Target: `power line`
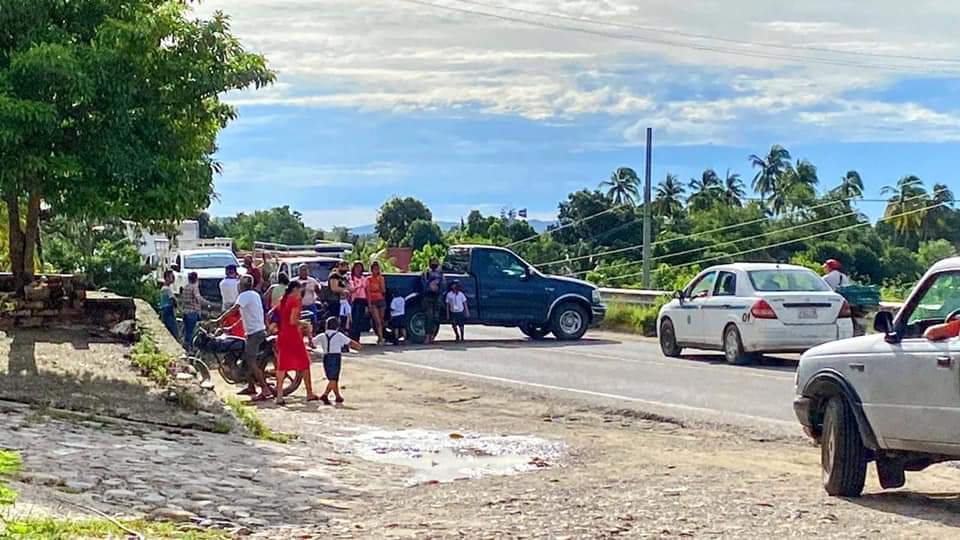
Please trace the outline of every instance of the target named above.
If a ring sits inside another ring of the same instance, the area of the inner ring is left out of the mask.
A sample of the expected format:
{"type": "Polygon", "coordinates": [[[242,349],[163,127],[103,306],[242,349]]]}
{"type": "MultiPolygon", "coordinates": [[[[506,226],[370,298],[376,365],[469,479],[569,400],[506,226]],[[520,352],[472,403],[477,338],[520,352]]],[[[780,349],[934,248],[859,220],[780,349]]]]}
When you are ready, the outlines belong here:
{"type": "Polygon", "coordinates": [[[531,236],[508,244],[505,246],[509,248],[526,242],[576,225],[599,216],[603,215],[628,206],[628,204],[621,204],[596,213],[566,224],[551,229],[549,228],[543,232],[531,236]]]}
{"type": "Polygon", "coordinates": [[[474,0],[457,0],[461,3],[496,9],[500,9],[542,17],[546,17],[611,27],[639,30],[648,32],[715,41],[753,47],[760,47],[781,49],[820,52],[832,54],[859,56],[883,59],[893,59],[948,63],[960,63],[960,59],[954,58],[918,56],[914,55],[853,51],[831,48],[788,44],[771,42],[761,42],[745,40],[659,28],[646,25],[631,24],[607,21],[586,17],[578,17],[562,14],[530,10],[474,0]]]}
{"type": "Polygon", "coordinates": [[[920,69],[906,65],[874,64],[836,59],[747,51],[714,46],[701,45],[660,39],[646,38],[635,35],[618,34],[580,27],[555,24],[447,5],[439,4],[422,0],[401,0],[403,2],[450,11],[496,19],[549,29],[573,32],[633,42],[676,47],[737,56],[779,60],[789,60],[805,63],[850,67],[903,73],[928,74],[955,73],[957,70],[931,69],[920,69]]]}
{"type": "MultiPolygon", "coordinates": [[[[725,254],[688,263],[673,266],[674,269],[683,268],[735,257],[768,249],[805,241],[812,239],[821,237],[840,232],[870,225],[869,221],[833,230],[815,234],[800,238],[776,243],[731,254],[725,254]]],[[[909,215],[922,212],[926,212],[935,208],[949,204],[946,202],[942,202],[930,206],[884,217],[877,222],[890,220],[909,215]]],[[[618,281],[624,279],[641,275],[641,272],[609,278],[609,281],[618,281]]]]}

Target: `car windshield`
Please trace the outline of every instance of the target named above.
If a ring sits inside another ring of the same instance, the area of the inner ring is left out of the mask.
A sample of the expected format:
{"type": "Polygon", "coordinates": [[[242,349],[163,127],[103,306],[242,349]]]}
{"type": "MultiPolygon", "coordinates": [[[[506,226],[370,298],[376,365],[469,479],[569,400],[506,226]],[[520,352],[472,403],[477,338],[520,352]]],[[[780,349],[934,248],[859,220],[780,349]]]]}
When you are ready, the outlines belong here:
{"type": "Polygon", "coordinates": [[[830,290],[829,286],[816,274],[810,270],[800,269],[773,269],[769,270],[761,270],[749,271],[748,275],[755,290],[759,292],[821,292],[830,290]]]}
{"type": "Polygon", "coordinates": [[[238,261],[233,255],[226,253],[204,253],[200,254],[189,255],[184,258],[185,263],[184,267],[187,269],[200,269],[223,268],[229,265],[238,265],[238,261]]]}
{"type": "Polygon", "coordinates": [[[322,282],[327,280],[331,271],[337,263],[334,261],[311,261],[307,262],[291,264],[292,268],[293,276],[298,276],[300,267],[306,265],[308,269],[308,274],[315,279],[322,282]]]}

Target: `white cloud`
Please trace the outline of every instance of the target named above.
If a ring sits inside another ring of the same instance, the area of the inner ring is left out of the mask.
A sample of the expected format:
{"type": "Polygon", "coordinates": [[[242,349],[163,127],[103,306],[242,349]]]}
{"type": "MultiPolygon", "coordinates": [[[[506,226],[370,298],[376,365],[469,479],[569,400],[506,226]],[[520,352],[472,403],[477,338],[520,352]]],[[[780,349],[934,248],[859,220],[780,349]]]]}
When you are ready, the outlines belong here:
{"type": "MultiPolygon", "coordinates": [[[[917,74],[960,67],[955,64],[872,58],[861,53],[960,57],[953,23],[960,14],[960,4],[938,0],[914,0],[905,18],[903,2],[879,0],[866,9],[857,3],[816,0],[800,3],[759,3],[752,0],[706,1],[649,0],[641,6],[633,0],[487,0],[483,3],[638,26],[627,28],[541,17],[454,0],[429,0],[439,4],[631,37],[627,40],[532,26],[392,0],[209,0],[196,7],[201,15],[220,8],[232,15],[234,30],[251,48],[265,53],[281,78],[273,88],[228,96],[235,104],[336,107],[402,112],[434,111],[458,116],[476,113],[518,116],[545,122],[568,122],[589,114],[610,115],[615,133],[629,144],[636,143],[636,126],[649,124],[666,130],[668,139],[680,144],[732,142],[747,128],[776,119],[778,128],[798,138],[800,128],[832,129],[838,138],[879,137],[883,130],[856,128],[870,118],[890,118],[867,100],[857,105],[848,98],[850,91],[883,87],[909,75],[844,64],[869,62],[886,68],[909,67],[917,74]],[[649,31],[643,27],[757,42],[777,42],[795,49],[766,48],[649,31]],[[701,97],[705,85],[727,89],[720,97],[701,97]],[[855,54],[832,55],[810,48],[830,48],[855,54]],[[841,65],[821,65],[813,60],[826,57],[841,65]],[[739,50],[747,56],[718,54],[717,50],[739,50]]],[[[914,128],[902,130],[907,140],[952,140],[951,110],[899,115],[914,128]]]]}

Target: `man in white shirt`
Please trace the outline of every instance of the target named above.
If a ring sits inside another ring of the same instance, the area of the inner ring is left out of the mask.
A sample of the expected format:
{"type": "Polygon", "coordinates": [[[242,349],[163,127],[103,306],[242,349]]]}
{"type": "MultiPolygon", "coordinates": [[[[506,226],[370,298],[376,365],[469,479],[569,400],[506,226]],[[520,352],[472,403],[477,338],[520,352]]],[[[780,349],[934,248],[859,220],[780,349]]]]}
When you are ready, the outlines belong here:
{"type": "Polygon", "coordinates": [[[243,324],[246,336],[243,358],[252,372],[255,383],[261,387],[260,393],[252,399],[257,402],[272,398],[277,392],[269,386],[257,360],[258,355],[266,339],[266,327],[262,298],[254,289],[253,278],[247,274],[240,279],[239,286],[240,292],[234,304],[223,313],[215,322],[218,326],[227,316],[239,311],[243,324]]]}
{"type": "Polygon", "coordinates": [[[842,266],[840,262],[834,259],[829,259],[824,263],[823,267],[825,274],[822,279],[834,291],[851,284],[850,278],[841,271],[842,266]]]}
{"type": "Polygon", "coordinates": [[[460,342],[464,341],[464,335],[465,321],[469,314],[468,304],[466,295],[461,291],[460,282],[456,280],[452,282],[451,287],[445,298],[445,303],[447,307],[447,317],[451,322],[456,337],[456,341],[460,342]]]}
{"type": "Polygon", "coordinates": [[[300,283],[302,292],[302,309],[311,313],[311,324],[316,328],[319,322],[319,310],[316,303],[320,289],[320,284],[316,279],[309,275],[309,268],[307,264],[301,264],[298,268],[298,277],[295,279],[300,283]]]}
{"type": "Polygon", "coordinates": [[[222,302],[222,310],[226,311],[236,303],[239,293],[239,277],[236,265],[231,264],[225,267],[226,277],[220,281],[219,286],[222,302]]]}

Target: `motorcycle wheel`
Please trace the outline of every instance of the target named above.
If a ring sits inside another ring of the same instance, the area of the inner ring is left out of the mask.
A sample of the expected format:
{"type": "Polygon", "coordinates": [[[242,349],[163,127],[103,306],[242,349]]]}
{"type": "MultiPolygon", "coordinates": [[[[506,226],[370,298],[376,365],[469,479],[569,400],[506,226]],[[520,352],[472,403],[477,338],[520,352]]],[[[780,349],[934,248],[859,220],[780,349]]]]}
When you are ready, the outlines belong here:
{"type": "Polygon", "coordinates": [[[220,375],[228,384],[237,384],[245,382],[247,380],[240,380],[229,366],[231,361],[229,358],[225,358],[219,362],[217,367],[220,375]]]}
{"type": "MultiPolygon", "coordinates": [[[[287,396],[296,391],[302,383],[303,378],[301,373],[297,372],[287,372],[282,385],[282,395],[287,396]]],[[[271,356],[262,367],[267,381],[273,388],[278,388],[276,377],[276,366],[275,359],[271,356]]]]}

